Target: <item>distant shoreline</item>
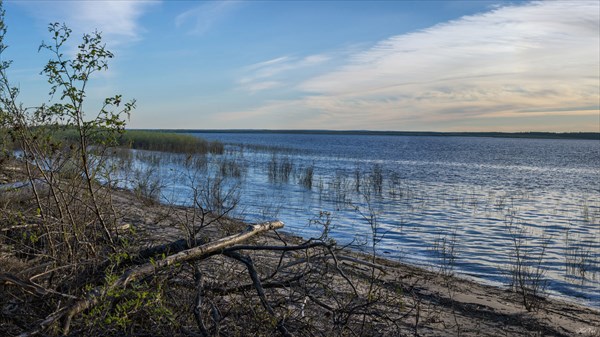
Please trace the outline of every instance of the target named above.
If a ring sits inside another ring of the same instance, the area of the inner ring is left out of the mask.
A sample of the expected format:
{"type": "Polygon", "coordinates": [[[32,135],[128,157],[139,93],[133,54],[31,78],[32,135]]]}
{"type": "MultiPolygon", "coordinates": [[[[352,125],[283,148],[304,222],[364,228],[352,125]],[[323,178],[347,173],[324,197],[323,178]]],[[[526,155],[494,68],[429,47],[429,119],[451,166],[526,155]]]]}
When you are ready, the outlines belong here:
{"type": "Polygon", "coordinates": [[[518,138],[541,139],[568,139],[591,140],[600,140],[600,132],[567,132],[563,133],[553,132],[440,132],[418,131],[380,131],[358,130],[345,130],[341,131],[335,130],[290,130],[252,129],[132,129],[135,130],[142,130],[164,132],[187,133],[233,133],[256,134],[308,134],[331,135],[369,135],[392,136],[420,136],[443,137],[480,137],[503,138],[518,138]]]}

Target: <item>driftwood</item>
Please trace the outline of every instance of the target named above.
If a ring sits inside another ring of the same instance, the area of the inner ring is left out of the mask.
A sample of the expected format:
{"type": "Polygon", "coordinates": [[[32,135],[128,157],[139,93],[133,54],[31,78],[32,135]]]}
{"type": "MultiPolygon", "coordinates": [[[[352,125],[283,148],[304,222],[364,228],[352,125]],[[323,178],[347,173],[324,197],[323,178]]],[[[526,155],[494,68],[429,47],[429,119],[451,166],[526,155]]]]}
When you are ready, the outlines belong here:
{"type": "Polygon", "coordinates": [[[68,294],[64,294],[56,291],[44,288],[30,280],[22,279],[13,274],[5,273],[0,273],[0,284],[11,284],[17,286],[23,290],[33,294],[37,296],[44,296],[49,294],[53,294],[73,299],[77,299],[77,297],[68,294]]]}
{"type": "Polygon", "coordinates": [[[5,232],[11,231],[17,229],[30,228],[36,226],[38,226],[38,224],[22,224],[20,225],[15,225],[7,227],[1,228],[0,227],[0,231],[5,232]]]}
{"type": "Polygon", "coordinates": [[[152,261],[129,269],[123,273],[120,277],[111,283],[96,288],[88,292],[85,296],[69,306],[61,309],[51,314],[33,330],[20,335],[21,337],[32,336],[42,332],[48,327],[54,324],[57,320],[64,319],[63,328],[63,334],[68,334],[72,318],[76,315],[84,311],[97,305],[104,295],[111,290],[120,287],[124,287],[130,282],[154,273],[156,271],[179,263],[202,259],[221,252],[226,248],[244,241],[256,235],[266,231],[283,228],[284,224],[278,221],[247,226],[246,230],[240,233],[233,235],[189,249],[181,251],[177,253],[156,261],[152,261]]]}
{"type": "Polygon", "coordinates": [[[240,254],[236,252],[226,252],[225,255],[241,262],[247,267],[250,276],[256,291],[260,299],[261,303],[263,307],[277,322],[277,328],[281,334],[285,337],[294,337],[287,329],[284,325],[283,320],[278,318],[275,312],[271,306],[268,302],[261,282],[252,260],[249,256],[245,256],[240,254]]]}

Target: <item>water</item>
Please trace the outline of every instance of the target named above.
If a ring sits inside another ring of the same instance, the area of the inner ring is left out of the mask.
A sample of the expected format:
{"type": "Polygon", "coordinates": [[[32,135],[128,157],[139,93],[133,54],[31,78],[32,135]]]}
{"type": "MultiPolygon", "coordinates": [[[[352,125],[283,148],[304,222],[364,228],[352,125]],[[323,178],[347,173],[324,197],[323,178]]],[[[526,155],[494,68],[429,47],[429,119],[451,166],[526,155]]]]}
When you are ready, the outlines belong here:
{"type": "MultiPolygon", "coordinates": [[[[375,232],[376,252],[386,257],[446,272],[451,271],[489,283],[506,284],[511,282],[511,268],[518,257],[534,271],[540,266],[550,294],[600,308],[600,141],[568,140],[352,135],[271,134],[259,133],[194,133],[202,138],[226,142],[227,154],[222,158],[208,157],[207,172],[213,172],[224,159],[237,163],[239,170],[229,182],[239,188],[239,204],[235,215],[249,221],[259,221],[277,218],[286,223],[286,230],[306,237],[319,235],[322,228],[311,223],[324,211],[331,215],[331,234],[338,242],[366,250],[372,249],[375,232]],[[291,168],[289,177],[273,176],[286,162],[291,168]],[[313,169],[311,187],[301,184],[309,168],[313,169]],[[518,246],[520,256],[514,256],[518,246]]],[[[180,168],[173,164],[162,168],[163,180],[169,180],[162,197],[178,203],[189,203],[190,174],[176,175],[180,168]]]]}

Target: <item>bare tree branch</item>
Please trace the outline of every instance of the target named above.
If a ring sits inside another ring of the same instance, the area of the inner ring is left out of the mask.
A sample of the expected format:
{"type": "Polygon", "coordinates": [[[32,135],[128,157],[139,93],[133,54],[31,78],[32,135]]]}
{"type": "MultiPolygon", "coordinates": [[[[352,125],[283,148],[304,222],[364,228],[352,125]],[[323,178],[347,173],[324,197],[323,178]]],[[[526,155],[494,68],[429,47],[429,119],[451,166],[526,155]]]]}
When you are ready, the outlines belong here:
{"type": "Polygon", "coordinates": [[[196,247],[169,256],[161,260],[144,264],[127,270],[117,279],[113,282],[96,288],[88,292],[85,297],[72,304],[67,310],[61,310],[50,315],[42,322],[43,326],[30,332],[22,334],[22,337],[34,335],[43,331],[43,328],[49,326],[59,319],[64,318],[63,329],[63,334],[68,334],[72,318],[76,315],[98,304],[102,297],[109,291],[118,287],[124,287],[130,282],[153,273],[157,270],[179,263],[201,259],[223,250],[230,246],[244,241],[256,235],[266,231],[283,228],[284,223],[277,221],[247,226],[249,227],[245,231],[196,247]]]}
{"type": "MultiPolygon", "coordinates": [[[[230,257],[243,263],[247,268],[255,288],[263,306],[268,313],[273,317],[277,317],[276,313],[268,302],[263,288],[260,279],[252,261],[252,259],[248,256],[244,256],[236,252],[224,252],[224,255],[230,257]]],[[[283,319],[277,319],[277,328],[282,335],[286,337],[294,337],[286,328],[283,323],[283,319]]]]}

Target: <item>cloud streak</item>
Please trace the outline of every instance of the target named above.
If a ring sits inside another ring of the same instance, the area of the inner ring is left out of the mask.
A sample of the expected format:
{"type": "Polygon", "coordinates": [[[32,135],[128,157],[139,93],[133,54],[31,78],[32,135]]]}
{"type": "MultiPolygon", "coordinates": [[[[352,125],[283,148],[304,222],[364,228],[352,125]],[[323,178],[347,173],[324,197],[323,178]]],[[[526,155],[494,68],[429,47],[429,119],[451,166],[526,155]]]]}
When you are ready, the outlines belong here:
{"type": "Polygon", "coordinates": [[[331,60],[332,56],[324,54],[316,54],[302,57],[284,56],[258,63],[245,67],[243,74],[236,82],[242,90],[248,91],[254,93],[260,91],[295,85],[302,81],[302,74],[306,75],[307,72],[321,66],[331,60]],[[296,82],[290,82],[290,79],[297,79],[296,82]]]}
{"type": "MultiPolygon", "coordinates": [[[[597,121],[600,97],[600,47],[598,42],[600,25],[600,5],[597,1],[585,2],[547,1],[515,6],[500,7],[486,13],[465,17],[415,32],[391,37],[335,63],[343,65],[312,77],[298,84],[298,97],[285,106],[292,111],[307,111],[315,118],[298,120],[294,125],[307,128],[429,130],[468,127],[474,119],[487,120],[489,124],[501,119],[506,123],[513,123],[515,131],[524,128],[535,129],[536,125],[520,125],[519,118],[542,118],[546,116],[586,116],[597,121]]],[[[286,65],[288,60],[283,59],[258,68],[254,79],[273,78],[273,74],[286,65]]],[[[254,115],[274,113],[274,107],[281,106],[282,102],[268,103],[252,110],[254,115]]],[[[557,131],[561,130],[561,125],[545,126],[557,131]]],[[[597,131],[598,125],[582,125],[597,131]]]]}
{"type": "Polygon", "coordinates": [[[203,35],[213,28],[220,21],[225,18],[242,4],[241,2],[231,1],[212,1],[210,2],[204,3],[192,9],[186,11],[178,15],[175,19],[175,24],[177,28],[188,27],[188,33],[194,35],[203,35]]]}
{"type": "Polygon", "coordinates": [[[97,30],[103,33],[104,38],[114,47],[139,40],[143,31],[139,21],[148,8],[158,3],[157,1],[60,1],[56,2],[34,1],[25,1],[17,3],[45,23],[57,21],[64,22],[77,33],[88,33],[97,30]]]}

